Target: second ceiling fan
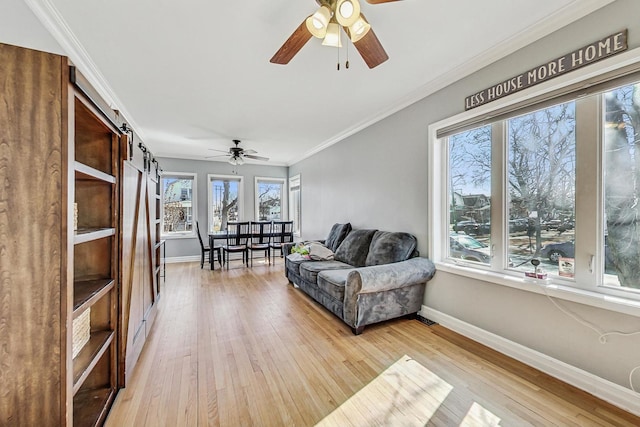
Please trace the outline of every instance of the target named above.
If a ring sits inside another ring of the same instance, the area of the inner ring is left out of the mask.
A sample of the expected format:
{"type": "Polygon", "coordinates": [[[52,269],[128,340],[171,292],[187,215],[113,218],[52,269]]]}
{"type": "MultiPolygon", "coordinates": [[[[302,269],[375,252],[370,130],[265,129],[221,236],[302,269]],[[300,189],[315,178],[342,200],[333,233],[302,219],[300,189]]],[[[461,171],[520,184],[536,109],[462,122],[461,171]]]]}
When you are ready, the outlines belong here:
{"type": "MultiPolygon", "coordinates": [[[[387,60],[388,56],[370,25],[360,10],[359,0],[315,0],[320,6],[317,11],[305,19],[270,60],[270,62],[278,64],[288,64],[291,60],[312,36],[323,39],[323,45],[340,47],[340,29],[344,29],[349,38],[356,48],[369,68],[374,68],[387,60]]],[[[371,4],[385,3],[399,0],[365,0],[371,4]]]]}
{"type": "Polygon", "coordinates": [[[270,159],[262,156],[257,156],[255,150],[249,149],[245,149],[239,146],[241,140],[234,139],[233,141],[235,145],[234,147],[230,147],[228,151],[224,151],[216,149],[210,149],[208,150],[223,152],[227,154],[204,157],[206,158],[223,157],[228,157],[227,161],[231,164],[235,166],[244,164],[244,159],[247,158],[255,160],[266,161],[270,159]]]}

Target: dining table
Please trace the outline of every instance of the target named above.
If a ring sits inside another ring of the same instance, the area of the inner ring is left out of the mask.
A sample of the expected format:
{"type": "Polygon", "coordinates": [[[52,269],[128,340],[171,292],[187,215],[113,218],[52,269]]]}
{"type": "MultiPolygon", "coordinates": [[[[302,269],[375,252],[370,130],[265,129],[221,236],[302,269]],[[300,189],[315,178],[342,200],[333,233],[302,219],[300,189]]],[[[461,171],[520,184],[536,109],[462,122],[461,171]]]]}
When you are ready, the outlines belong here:
{"type": "MultiPolygon", "coordinates": [[[[227,231],[216,231],[214,232],[209,232],[209,246],[211,251],[209,256],[210,264],[210,269],[213,270],[214,266],[215,259],[213,255],[216,246],[215,242],[222,240],[224,245],[227,240],[227,231]]],[[[273,232],[271,233],[265,233],[269,238],[282,234],[273,232]]],[[[253,233],[249,233],[245,236],[250,240],[253,235],[253,233]]],[[[293,237],[293,233],[286,233],[291,235],[291,239],[293,237]]],[[[222,245],[218,244],[218,250],[221,250],[220,246],[222,245]]],[[[245,237],[242,234],[241,237],[245,237]]]]}

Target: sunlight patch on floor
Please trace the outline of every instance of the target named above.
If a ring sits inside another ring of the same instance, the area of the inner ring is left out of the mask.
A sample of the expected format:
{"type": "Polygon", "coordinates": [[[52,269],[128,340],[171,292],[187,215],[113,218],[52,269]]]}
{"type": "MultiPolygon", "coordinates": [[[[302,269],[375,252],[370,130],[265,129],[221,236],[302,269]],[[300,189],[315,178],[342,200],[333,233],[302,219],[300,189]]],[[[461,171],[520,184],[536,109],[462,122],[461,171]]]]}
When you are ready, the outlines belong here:
{"type": "Polygon", "coordinates": [[[478,403],[474,402],[461,423],[459,427],[473,427],[498,426],[500,423],[501,419],[480,405],[478,403]]]}
{"type": "Polygon", "coordinates": [[[413,359],[405,355],[316,425],[321,427],[336,426],[372,426],[376,425],[385,426],[424,426],[431,418],[450,393],[453,387],[413,359]]]}

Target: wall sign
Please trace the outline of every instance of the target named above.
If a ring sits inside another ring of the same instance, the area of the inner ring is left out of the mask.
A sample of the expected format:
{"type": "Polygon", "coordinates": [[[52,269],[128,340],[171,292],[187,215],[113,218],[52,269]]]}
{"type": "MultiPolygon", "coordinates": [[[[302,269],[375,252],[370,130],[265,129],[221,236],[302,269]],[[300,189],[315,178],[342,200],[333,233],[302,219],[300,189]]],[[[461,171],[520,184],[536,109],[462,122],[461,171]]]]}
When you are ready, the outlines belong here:
{"type": "Polygon", "coordinates": [[[570,53],[534,68],[465,98],[465,111],[493,101],[564,74],[626,50],[627,46],[627,29],[625,29],[570,53]]]}

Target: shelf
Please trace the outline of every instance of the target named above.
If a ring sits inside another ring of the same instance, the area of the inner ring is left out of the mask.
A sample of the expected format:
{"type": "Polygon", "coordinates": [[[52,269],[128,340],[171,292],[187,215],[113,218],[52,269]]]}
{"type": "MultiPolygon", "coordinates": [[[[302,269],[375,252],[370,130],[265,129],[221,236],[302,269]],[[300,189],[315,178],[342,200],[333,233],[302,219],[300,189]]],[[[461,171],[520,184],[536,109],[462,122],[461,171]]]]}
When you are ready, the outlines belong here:
{"type": "Polygon", "coordinates": [[[79,229],[75,231],[74,244],[79,244],[115,235],[115,228],[101,228],[99,229],[79,229]]]}
{"type": "Polygon", "coordinates": [[[74,425],[79,426],[95,426],[102,425],[107,415],[109,404],[115,397],[115,391],[111,388],[99,388],[95,389],[83,390],[79,392],[74,396],[73,413],[73,417],[74,425]]]}
{"type": "Polygon", "coordinates": [[[113,340],[114,336],[114,331],[103,331],[99,332],[92,332],[88,342],[73,361],[73,394],[77,393],[80,388],[113,340]]]}
{"type": "Polygon", "coordinates": [[[88,179],[104,181],[108,183],[115,184],[116,180],[114,176],[105,173],[84,164],[76,161],[75,166],[76,175],[77,179],[88,179]]]}
{"type": "Polygon", "coordinates": [[[92,306],[95,302],[101,298],[107,293],[113,289],[115,282],[113,279],[99,279],[97,280],[78,280],[74,281],[74,296],[73,317],[74,319],[80,315],[86,308],[92,306]]]}
{"type": "Polygon", "coordinates": [[[155,197],[157,200],[161,200],[161,195],[157,194],[156,193],[155,197]]]}

